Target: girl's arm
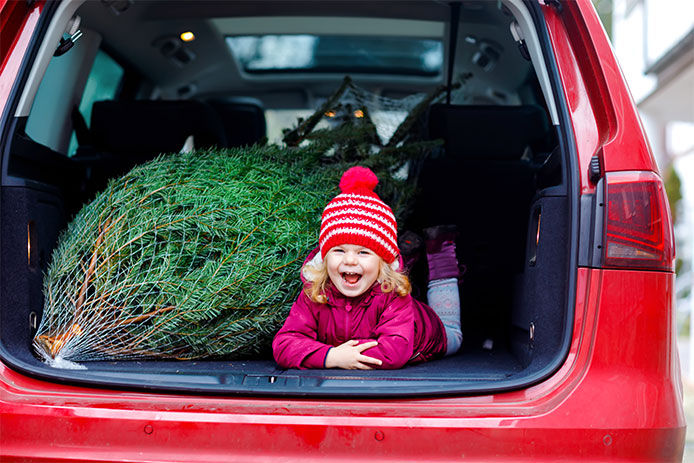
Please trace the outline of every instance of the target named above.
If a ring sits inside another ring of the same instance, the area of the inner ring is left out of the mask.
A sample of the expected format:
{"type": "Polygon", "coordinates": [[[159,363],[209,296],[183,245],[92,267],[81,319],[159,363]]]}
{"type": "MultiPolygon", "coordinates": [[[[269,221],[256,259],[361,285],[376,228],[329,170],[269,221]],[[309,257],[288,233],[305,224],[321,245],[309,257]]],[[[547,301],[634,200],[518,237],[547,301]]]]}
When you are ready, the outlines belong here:
{"type": "Polygon", "coordinates": [[[328,368],[356,369],[369,370],[375,366],[380,366],[383,361],[362,354],[363,351],[377,345],[377,341],[368,341],[360,344],[358,340],[350,340],[340,345],[332,348],[326,354],[325,365],[328,368]]]}
{"type": "Polygon", "coordinates": [[[311,303],[307,296],[302,292],[292,307],[284,324],[275,337],[272,344],[274,358],[281,368],[298,368],[302,369],[319,368],[326,368],[325,361],[328,352],[332,346],[317,341],[317,319],[311,308],[311,303]]]}
{"type": "Polygon", "coordinates": [[[405,297],[395,297],[385,309],[379,318],[378,323],[374,331],[377,339],[359,339],[360,344],[374,340],[379,343],[374,347],[364,350],[363,354],[383,361],[381,366],[374,365],[374,368],[387,369],[395,369],[403,367],[413,355],[414,335],[414,303],[410,295],[405,297]]]}

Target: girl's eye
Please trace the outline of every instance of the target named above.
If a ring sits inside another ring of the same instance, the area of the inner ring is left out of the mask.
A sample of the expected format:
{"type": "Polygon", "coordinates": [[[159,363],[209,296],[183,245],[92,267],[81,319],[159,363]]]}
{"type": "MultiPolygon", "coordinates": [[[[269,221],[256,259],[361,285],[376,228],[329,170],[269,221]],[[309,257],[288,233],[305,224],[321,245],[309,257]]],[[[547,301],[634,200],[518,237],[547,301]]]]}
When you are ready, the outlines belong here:
{"type": "Polygon", "coordinates": [[[364,255],[370,255],[371,253],[372,252],[365,250],[361,250],[359,254],[364,255]]]}
{"type": "Polygon", "coordinates": [[[334,253],[344,253],[344,250],[337,248],[335,248],[331,251],[334,253]]]}

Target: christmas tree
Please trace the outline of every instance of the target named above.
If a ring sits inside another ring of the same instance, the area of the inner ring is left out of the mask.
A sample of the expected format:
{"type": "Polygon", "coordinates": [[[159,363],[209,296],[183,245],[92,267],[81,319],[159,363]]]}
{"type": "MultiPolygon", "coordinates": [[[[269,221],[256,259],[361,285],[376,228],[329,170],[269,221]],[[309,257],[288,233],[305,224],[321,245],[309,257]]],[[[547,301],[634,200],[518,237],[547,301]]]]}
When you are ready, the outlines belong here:
{"type": "Polygon", "coordinates": [[[44,281],[44,313],[34,341],[35,352],[55,366],[90,360],[140,358],[245,358],[267,353],[272,339],[302,287],[298,272],[307,253],[316,246],[322,208],[337,192],[338,180],[346,168],[358,164],[371,167],[380,178],[379,194],[403,220],[415,190],[413,176],[398,177],[397,173],[426,155],[438,143],[418,140],[412,126],[441,89],[426,97],[421,95],[410,103],[409,113],[385,140],[372,120],[368,94],[347,80],[315,115],[285,133],[285,146],[263,146],[166,155],[139,166],[121,178],[111,181],[106,189],[82,209],[61,236],[44,281]],[[316,129],[319,119],[344,114],[328,128],[316,129]]]}
{"type": "Polygon", "coordinates": [[[328,169],[313,173],[284,158],[275,146],[255,149],[169,155],[140,166],[112,183],[80,212],[62,236],[45,279],[46,308],[35,344],[39,353],[74,361],[108,358],[152,357],[189,358],[225,356],[245,356],[261,352],[285,316],[287,301],[297,296],[300,283],[297,276],[304,255],[315,243],[322,208],[333,192],[335,178],[328,169]]]}

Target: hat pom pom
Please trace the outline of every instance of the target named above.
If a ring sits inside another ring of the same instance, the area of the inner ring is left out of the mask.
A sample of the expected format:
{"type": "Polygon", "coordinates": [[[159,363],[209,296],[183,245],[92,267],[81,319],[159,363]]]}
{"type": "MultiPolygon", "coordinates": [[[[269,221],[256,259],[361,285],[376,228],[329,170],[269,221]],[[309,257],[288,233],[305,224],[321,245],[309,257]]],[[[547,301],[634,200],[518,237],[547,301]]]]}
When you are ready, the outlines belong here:
{"type": "Polygon", "coordinates": [[[347,170],[343,175],[339,184],[339,187],[342,193],[347,193],[363,189],[368,189],[370,192],[374,190],[378,183],[378,179],[374,172],[367,168],[359,166],[355,166],[347,170]]]}

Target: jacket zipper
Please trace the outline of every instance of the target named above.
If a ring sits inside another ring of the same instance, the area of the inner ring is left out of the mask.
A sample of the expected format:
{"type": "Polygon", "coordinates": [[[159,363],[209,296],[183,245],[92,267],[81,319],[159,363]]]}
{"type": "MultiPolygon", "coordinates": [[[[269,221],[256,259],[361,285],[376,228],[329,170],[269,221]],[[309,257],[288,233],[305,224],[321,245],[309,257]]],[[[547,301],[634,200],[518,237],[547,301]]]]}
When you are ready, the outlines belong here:
{"type": "Polygon", "coordinates": [[[345,329],[344,338],[345,342],[350,340],[351,338],[349,335],[351,331],[350,315],[351,309],[351,304],[347,303],[345,307],[345,324],[344,322],[345,329]]]}

